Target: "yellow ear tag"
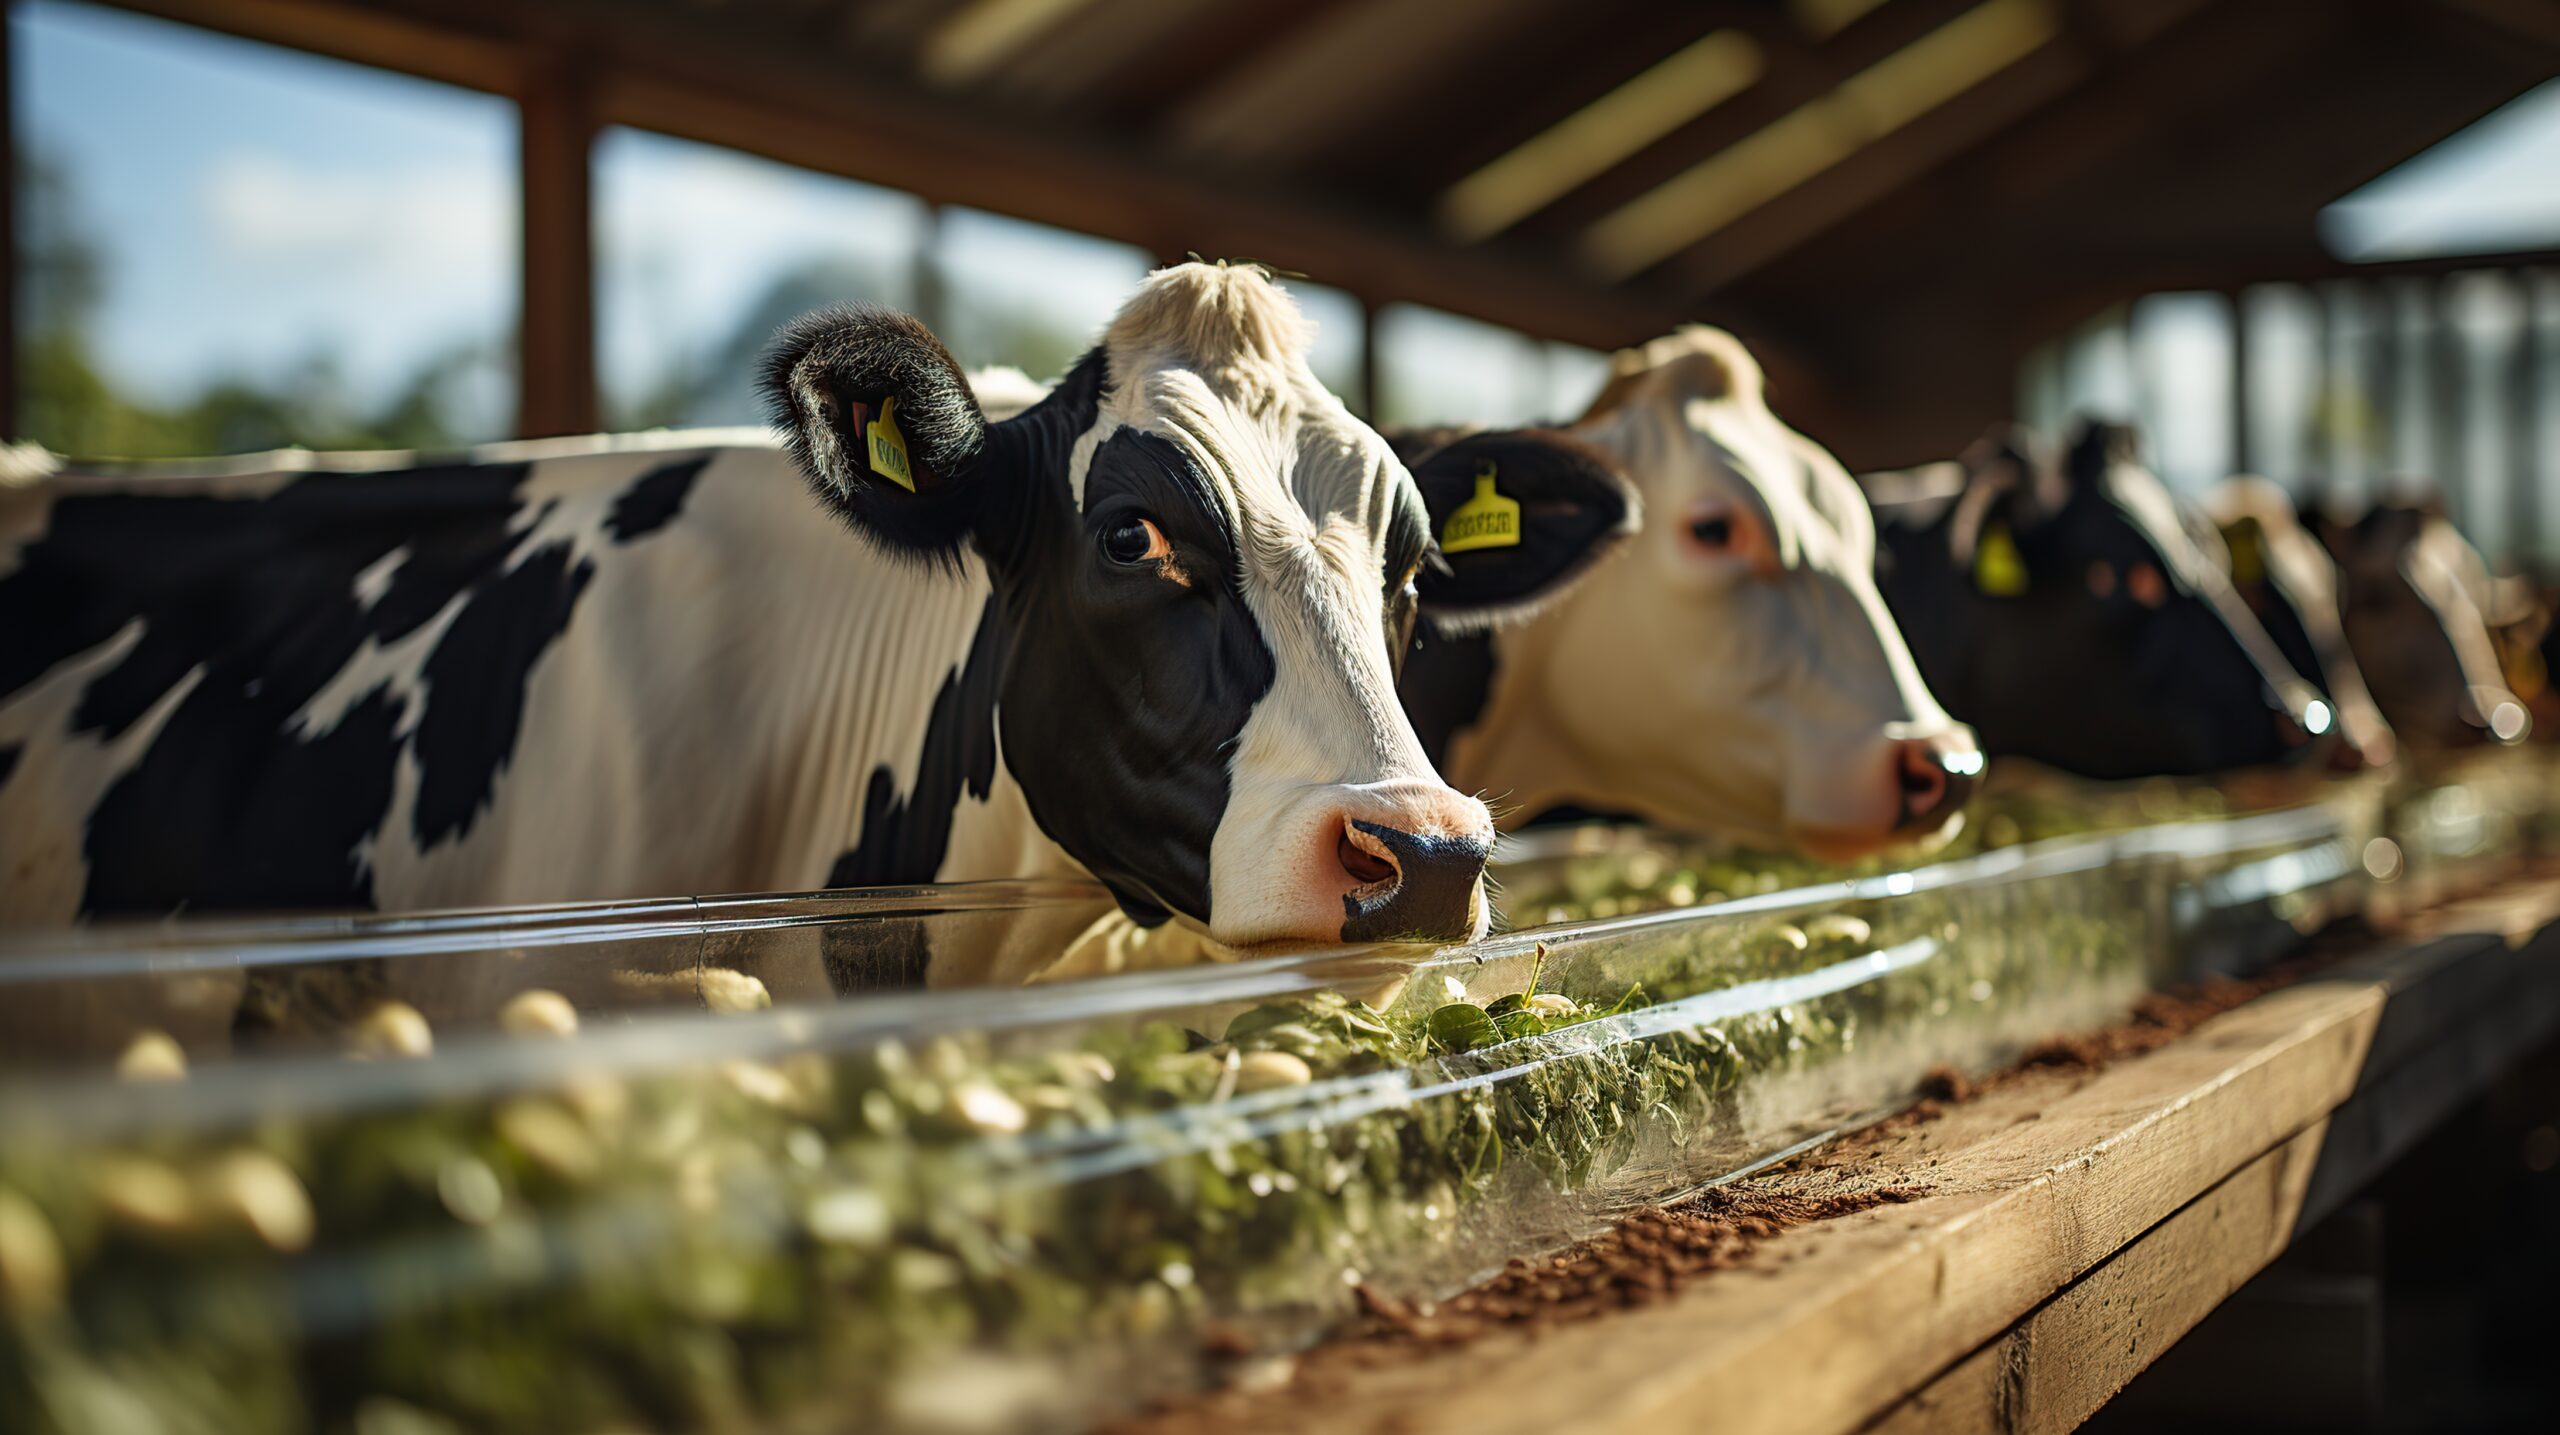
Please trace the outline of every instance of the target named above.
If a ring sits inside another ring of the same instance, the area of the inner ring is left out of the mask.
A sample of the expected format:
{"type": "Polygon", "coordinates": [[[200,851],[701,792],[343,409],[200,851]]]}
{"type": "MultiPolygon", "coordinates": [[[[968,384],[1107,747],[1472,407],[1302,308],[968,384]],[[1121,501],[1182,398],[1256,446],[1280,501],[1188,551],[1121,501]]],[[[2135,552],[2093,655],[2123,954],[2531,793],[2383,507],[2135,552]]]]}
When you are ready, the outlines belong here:
{"type": "Polygon", "coordinates": [[[870,466],[875,473],[911,492],[916,491],[906,441],[895,423],[893,414],[895,397],[884,400],[880,418],[865,427],[870,466]]]}
{"type": "Polygon", "coordinates": [[[1497,465],[1486,460],[1476,472],[1474,496],[1449,516],[1439,541],[1442,553],[1459,553],[1478,549],[1518,546],[1522,540],[1520,502],[1496,492],[1497,465]]]}
{"type": "Polygon", "coordinates": [[[2012,597],[2023,595],[2029,588],[2027,568],[2006,524],[1994,523],[1985,528],[1977,541],[1973,569],[1977,589],[1987,596],[2012,597]]]}
{"type": "Polygon", "coordinates": [[[2249,518],[2238,522],[2225,536],[2230,555],[2232,580],[2239,584],[2255,584],[2266,580],[2264,540],[2257,520],[2249,518]]]}

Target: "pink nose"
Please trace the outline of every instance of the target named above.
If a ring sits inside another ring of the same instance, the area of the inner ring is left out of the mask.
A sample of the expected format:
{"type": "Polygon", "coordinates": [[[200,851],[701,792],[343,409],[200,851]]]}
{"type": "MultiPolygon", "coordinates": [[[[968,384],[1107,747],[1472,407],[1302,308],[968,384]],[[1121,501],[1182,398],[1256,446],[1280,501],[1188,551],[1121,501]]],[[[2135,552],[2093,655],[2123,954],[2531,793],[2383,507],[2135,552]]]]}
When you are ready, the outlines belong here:
{"type": "Polygon", "coordinates": [[[1968,801],[1985,767],[1981,752],[1968,741],[1942,737],[1902,741],[1895,744],[1895,771],[1902,799],[1897,832],[1930,832],[1939,827],[1968,801]]]}

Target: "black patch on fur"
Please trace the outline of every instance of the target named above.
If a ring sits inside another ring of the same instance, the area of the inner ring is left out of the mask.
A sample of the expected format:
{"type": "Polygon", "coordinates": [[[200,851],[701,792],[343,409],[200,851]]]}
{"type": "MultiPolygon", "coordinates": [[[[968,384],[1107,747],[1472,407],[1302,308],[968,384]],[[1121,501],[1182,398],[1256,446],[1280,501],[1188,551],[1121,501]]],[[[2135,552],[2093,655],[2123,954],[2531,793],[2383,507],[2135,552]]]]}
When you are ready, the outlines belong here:
{"type": "Polygon", "coordinates": [[[421,849],[466,836],[475,817],[488,805],[523,728],[527,684],[541,655],[566,631],[576,605],[594,572],[592,560],[571,561],[569,545],[557,542],[534,551],[512,569],[481,584],[442,635],[421,670],[428,699],[412,743],[421,774],[411,825],[421,849]]]}
{"type": "Polygon", "coordinates": [[[1500,660],[1490,633],[1444,634],[1428,621],[1421,624],[1399,677],[1398,694],[1433,768],[1444,771],[1455,736],[1482,721],[1500,660]]]}
{"type": "Polygon", "coordinates": [[[135,765],[109,786],[85,821],[89,914],[373,905],[372,880],[361,851],[387,815],[400,753],[414,740],[424,774],[418,818],[423,841],[462,832],[513,752],[529,670],[565,626],[588,572],[555,544],[508,571],[529,464],[452,464],[387,473],[309,474],[253,499],[129,492],[65,495],[0,586],[0,700],[16,695],[47,672],[138,625],[134,645],[81,691],[71,729],[112,740],[173,696],[176,706],[135,765]],[[464,604],[425,661],[425,711],[414,714],[384,688],[358,695],[324,733],[295,732],[292,720],[365,646],[410,635],[458,599],[464,604]],[[370,607],[355,594],[360,574],[392,564],[370,607]]]}
{"type": "Polygon", "coordinates": [[[5,787],[17,766],[22,750],[18,745],[0,745],[0,787],[5,787]]]}
{"type": "Polygon", "coordinates": [[[998,596],[1014,641],[1002,691],[1005,754],[1039,826],[1109,887],[1132,919],[1151,926],[1175,911],[1209,921],[1209,849],[1230,797],[1229,762],[1241,729],[1276,681],[1276,662],[1241,594],[1237,542],[1207,484],[1172,443],[1126,428],[1099,445],[1086,476],[1084,512],[1064,500],[1065,453],[1091,424],[1094,389],[1080,388],[1052,428],[1025,430],[1025,471],[1061,479],[1055,502],[1040,504],[1024,526],[1012,560],[998,573],[998,596]],[[1147,516],[1168,537],[1187,584],[1167,578],[1153,565],[1123,566],[1102,556],[1100,534],[1129,515],[1147,516]]]}
{"type": "Polygon", "coordinates": [[[991,597],[962,668],[948,677],[935,695],[913,786],[899,794],[892,769],[886,762],[873,769],[864,799],[859,845],[838,858],[826,879],[829,887],[905,885],[932,881],[945,857],[958,804],[965,795],[983,802],[991,791],[998,758],[995,716],[999,674],[1004,660],[1005,638],[991,597]]]}
{"type": "Polygon", "coordinates": [[[693,486],[712,458],[707,454],[671,462],[647,472],[630,484],[617,498],[607,519],[606,529],[617,544],[627,544],[660,529],[678,516],[693,486]]]}
{"type": "Polygon", "coordinates": [[[2202,774],[2287,760],[2304,752],[2281,742],[2271,684],[2217,609],[2200,594],[2178,587],[2157,610],[2136,602],[2120,580],[2105,597],[2092,592],[2086,575],[2101,562],[2120,574],[2140,562],[2174,573],[2135,513],[2114,497],[2114,483],[2158,481],[2118,467],[2137,450],[2135,435],[2117,425],[2091,425],[2072,443],[2059,475],[2023,435],[2000,429],[1969,453],[1966,491],[1925,523],[1900,523],[1890,506],[1878,512],[1878,582],[1927,684],[1953,716],[1973,726],[1987,756],[2019,756],[2097,780],[2202,774]],[[1971,569],[1976,544],[1994,522],[2008,530],[2032,581],[2022,596],[1992,598],[1979,592],[1971,569]]]}

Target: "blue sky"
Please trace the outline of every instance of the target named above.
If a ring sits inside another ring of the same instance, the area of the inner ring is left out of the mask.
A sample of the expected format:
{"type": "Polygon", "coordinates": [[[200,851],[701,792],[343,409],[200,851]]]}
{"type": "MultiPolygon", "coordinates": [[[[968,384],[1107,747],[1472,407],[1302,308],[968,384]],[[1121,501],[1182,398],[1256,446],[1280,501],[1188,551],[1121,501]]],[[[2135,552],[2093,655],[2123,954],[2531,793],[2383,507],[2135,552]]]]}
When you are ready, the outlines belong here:
{"type": "Polygon", "coordinates": [[[360,392],[377,392],[401,380],[429,352],[502,334],[515,306],[513,110],[506,101],[232,40],[122,13],[37,0],[16,6],[12,47],[21,141],[68,172],[80,222],[107,250],[106,298],[96,337],[108,366],[133,389],[156,398],[181,398],[228,371],[279,372],[321,353],[335,354],[360,392]]]}

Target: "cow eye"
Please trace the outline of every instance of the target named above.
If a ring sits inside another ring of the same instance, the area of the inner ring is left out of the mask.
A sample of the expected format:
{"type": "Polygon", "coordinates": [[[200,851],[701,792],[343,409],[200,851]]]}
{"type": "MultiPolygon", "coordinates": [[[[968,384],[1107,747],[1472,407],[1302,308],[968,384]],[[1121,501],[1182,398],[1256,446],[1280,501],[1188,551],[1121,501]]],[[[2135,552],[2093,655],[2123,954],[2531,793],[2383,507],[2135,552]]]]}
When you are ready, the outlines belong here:
{"type": "Polygon", "coordinates": [[[1143,517],[1130,517],[1116,521],[1100,535],[1103,552],[1113,562],[1130,565],[1172,557],[1171,545],[1156,525],[1143,517]]]}
{"type": "Polygon", "coordinates": [[[1694,519],[1689,526],[1690,537],[1701,547],[1713,551],[1721,551],[1731,546],[1733,538],[1733,524],[1729,515],[1717,514],[1694,519]]]}
{"type": "Polygon", "coordinates": [[[2112,565],[2103,560],[2091,562],[2087,574],[2087,585],[2092,594],[2101,599],[2111,597],[2116,587],[2116,572],[2112,565]]]}
{"type": "Polygon", "coordinates": [[[2140,563],[2128,569],[2126,575],[2126,587],[2131,596],[2146,607],[2157,608],[2164,604],[2168,596],[2168,584],[2160,569],[2150,563],[2140,563]]]}

